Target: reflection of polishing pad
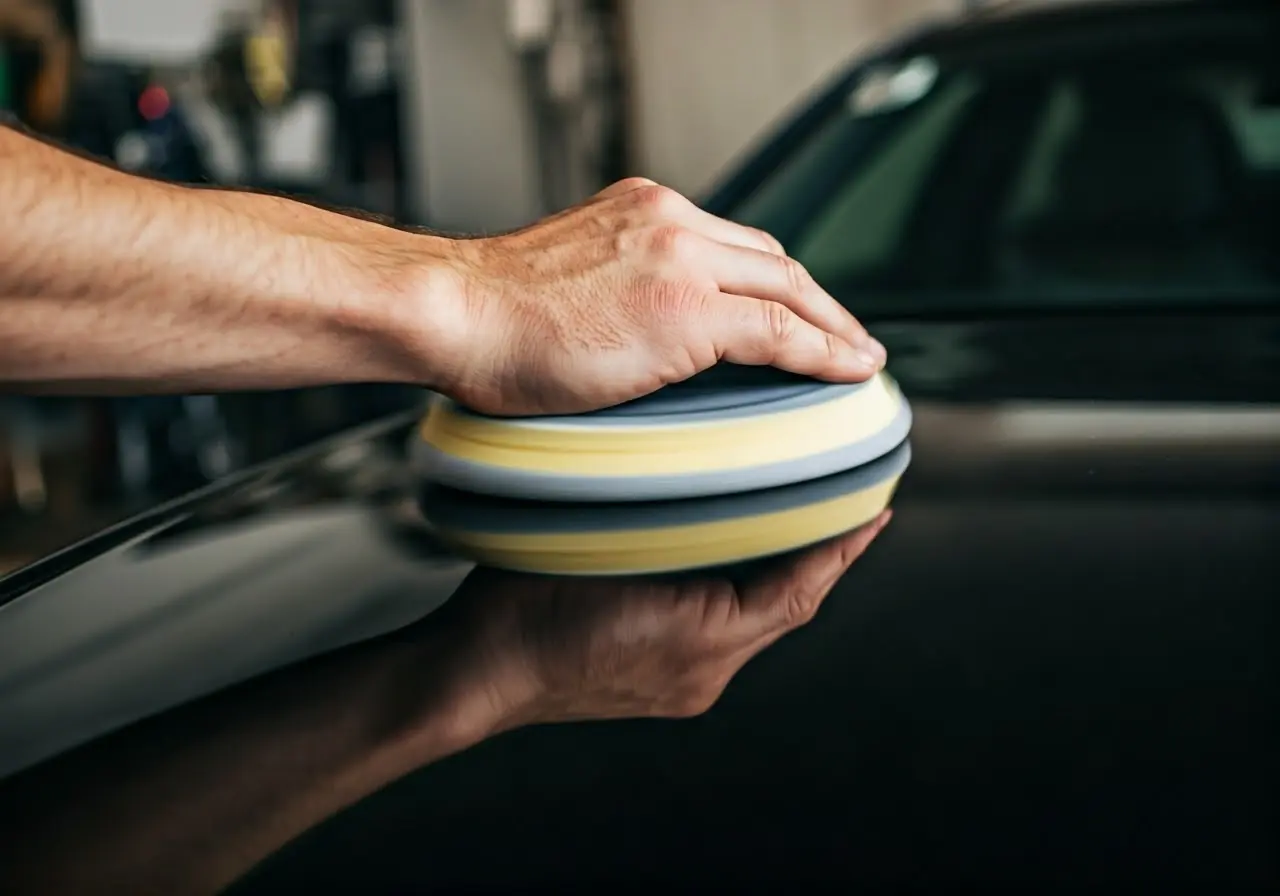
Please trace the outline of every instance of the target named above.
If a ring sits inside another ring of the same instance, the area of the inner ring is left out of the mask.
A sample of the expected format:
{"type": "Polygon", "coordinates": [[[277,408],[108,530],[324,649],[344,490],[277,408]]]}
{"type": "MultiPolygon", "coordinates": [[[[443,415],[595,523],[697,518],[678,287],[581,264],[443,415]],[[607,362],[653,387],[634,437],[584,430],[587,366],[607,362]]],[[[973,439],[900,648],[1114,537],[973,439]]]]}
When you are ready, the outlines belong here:
{"type": "Polygon", "coordinates": [[[478,415],[444,399],[433,403],[414,443],[414,460],[422,477],[467,491],[517,498],[570,501],[642,501],[715,495],[762,489],[817,478],[865,464],[887,453],[906,438],[912,420],[909,408],[893,380],[883,372],[867,382],[853,385],[804,382],[734,388],[698,387],[670,388],[639,400],[595,413],[564,417],[498,418],[478,415]]]}
{"type": "Polygon", "coordinates": [[[869,522],[887,506],[910,459],[910,446],[904,442],[890,453],[865,466],[833,476],[759,492],[647,504],[633,503],[583,505],[521,501],[475,496],[437,485],[425,489],[421,500],[423,516],[443,540],[469,558],[488,565],[525,572],[567,575],[615,575],[672,572],[758,559],[810,545],[841,534],[869,522]]]}

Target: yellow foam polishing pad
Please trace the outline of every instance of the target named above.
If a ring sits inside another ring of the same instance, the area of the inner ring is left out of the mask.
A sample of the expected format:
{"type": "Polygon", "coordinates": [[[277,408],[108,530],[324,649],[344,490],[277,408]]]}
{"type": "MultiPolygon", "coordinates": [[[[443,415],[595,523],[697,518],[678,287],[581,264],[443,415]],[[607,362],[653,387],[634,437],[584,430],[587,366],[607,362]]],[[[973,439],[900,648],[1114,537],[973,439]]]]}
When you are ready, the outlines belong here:
{"type": "Polygon", "coordinates": [[[479,415],[441,397],[431,404],[413,446],[414,463],[423,478],[469,491],[500,496],[555,501],[647,501],[725,494],[762,489],[817,478],[865,464],[889,452],[904,441],[910,429],[911,411],[893,379],[882,373],[860,384],[829,384],[803,381],[744,388],[672,388],[636,401],[595,413],[558,417],[502,418],[479,415]]]}
{"type": "Polygon", "coordinates": [[[463,556],[485,565],[525,572],[564,575],[630,575],[685,571],[763,558],[824,541],[869,522],[887,507],[910,460],[910,444],[905,442],[872,463],[832,476],[756,492],[650,503],[582,504],[538,502],[475,495],[435,484],[422,490],[422,514],[439,538],[463,556]]]}

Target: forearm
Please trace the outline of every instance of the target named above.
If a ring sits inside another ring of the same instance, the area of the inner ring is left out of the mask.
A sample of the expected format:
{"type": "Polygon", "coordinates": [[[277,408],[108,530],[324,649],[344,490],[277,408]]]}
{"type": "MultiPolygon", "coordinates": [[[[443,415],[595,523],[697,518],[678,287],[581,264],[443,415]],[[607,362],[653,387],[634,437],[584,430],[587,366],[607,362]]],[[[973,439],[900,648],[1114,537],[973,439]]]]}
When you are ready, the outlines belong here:
{"type": "Polygon", "coordinates": [[[418,642],[362,645],[144,723],[68,755],[0,788],[0,890],[9,893],[213,893],[221,890],[249,868],[310,827],[410,771],[465,748],[502,728],[502,721],[484,688],[469,680],[450,641],[442,636],[418,642]]]}
{"type": "Polygon", "coordinates": [[[417,381],[431,386],[420,355],[448,344],[461,324],[460,294],[450,261],[451,240],[409,233],[268,195],[184,187],[131,176],[77,157],[0,126],[0,382],[57,391],[212,391],[241,388],[280,388],[355,381],[417,381]]]}

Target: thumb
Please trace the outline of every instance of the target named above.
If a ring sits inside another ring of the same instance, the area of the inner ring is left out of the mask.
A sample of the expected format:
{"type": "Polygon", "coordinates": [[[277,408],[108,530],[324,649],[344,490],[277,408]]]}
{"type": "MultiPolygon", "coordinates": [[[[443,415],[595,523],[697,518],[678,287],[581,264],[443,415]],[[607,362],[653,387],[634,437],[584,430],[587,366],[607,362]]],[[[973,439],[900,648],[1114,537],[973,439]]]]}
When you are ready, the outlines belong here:
{"type": "Polygon", "coordinates": [[[873,376],[879,369],[878,360],[834,334],[811,324],[780,303],[718,292],[709,298],[703,329],[713,339],[718,357],[736,364],[773,366],[797,374],[838,382],[861,382],[873,376]]]}

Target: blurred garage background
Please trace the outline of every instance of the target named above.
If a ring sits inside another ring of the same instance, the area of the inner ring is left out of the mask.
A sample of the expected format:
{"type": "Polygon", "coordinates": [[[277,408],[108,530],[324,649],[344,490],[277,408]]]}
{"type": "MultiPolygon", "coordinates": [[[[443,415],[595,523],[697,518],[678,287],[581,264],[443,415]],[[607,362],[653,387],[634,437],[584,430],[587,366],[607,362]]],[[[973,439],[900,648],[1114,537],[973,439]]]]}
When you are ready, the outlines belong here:
{"type": "MultiPolygon", "coordinates": [[[[402,224],[473,233],[516,227],[582,198],[622,176],[641,173],[700,198],[772,129],[861,53],[911,29],[968,15],[1002,17],[1007,7],[1060,6],[1047,0],[429,0],[0,0],[0,105],[52,138],[151,176],[289,192],[312,201],[385,216],[402,224]]],[[[421,400],[418,390],[363,387],[266,394],[103,400],[0,398],[0,570],[18,565],[136,510],[321,437],[421,400]]],[[[1240,137],[1260,189],[1280,185],[1280,85],[1266,80],[1266,101],[1235,89],[1257,87],[1249,73],[1221,88],[1241,97],[1240,137]]],[[[891,150],[895,170],[868,169],[870,181],[888,183],[917,169],[909,150],[891,150]]],[[[964,254],[952,239],[932,240],[941,263],[964,254]]],[[[849,200],[878,208],[892,201],[870,189],[849,200]]],[[[918,73],[908,67],[885,83],[897,91],[918,73]]],[[[1000,129],[984,128],[979,143],[1003,140],[1000,129]]],[[[1017,96],[1002,99],[1005,109],[1031,108],[1017,96]]],[[[914,259],[925,257],[906,243],[898,248],[914,259]]],[[[1255,206],[1265,214],[1275,203],[1264,197],[1255,206]]]]}

